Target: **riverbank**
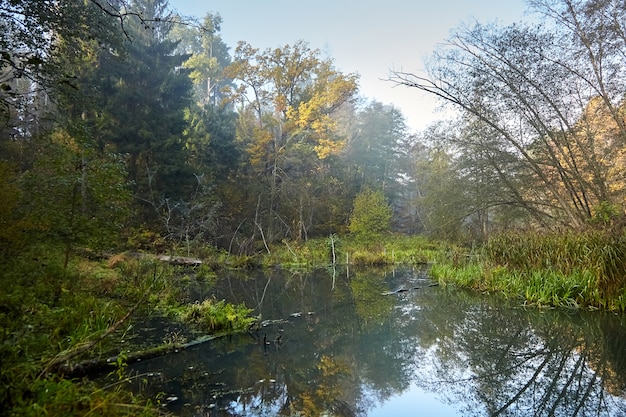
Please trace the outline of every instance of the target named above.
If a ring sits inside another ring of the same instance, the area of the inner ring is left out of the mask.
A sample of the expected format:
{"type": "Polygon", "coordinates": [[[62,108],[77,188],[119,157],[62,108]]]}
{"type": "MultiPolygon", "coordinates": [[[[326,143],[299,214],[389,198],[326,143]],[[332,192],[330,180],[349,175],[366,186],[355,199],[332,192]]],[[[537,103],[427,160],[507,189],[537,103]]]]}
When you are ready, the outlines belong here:
{"type": "Polygon", "coordinates": [[[191,282],[209,288],[216,273],[205,265],[183,266],[161,261],[153,254],[125,253],[99,259],[75,256],[65,267],[61,248],[39,247],[3,263],[0,298],[0,328],[2,340],[0,351],[2,362],[0,377],[0,402],[4,405],[0,415],[21,416],[45,415],[64,416],[100,415],[115,416],[163,416],[163,409],[158,401],[131,393],[126,387],[131,380],[138,377],[126,374],[127,363],[137,351],[164,351],[204,335],[243,331],[255,320],[246,306],[229,304],[219,300],[208,299],[201,303],[190,303],[186,290],[191,282]],[[170,324],[159,333],[159,337],[146,343],[133,319],[138,316],[164,316],[170,324]],[[93,371],[93,364],[115,375],[118,382],[104,389],[80,377],[93,371]],[[116,359],[103,365],[110,356],[116,359]]]}
{"type": "Polygon", "coordinates": [[[283,242],[268,249],[267,253],[262,254],[253,262],[260,266],[280,265],[284,267],[307,268],[335,263],[340,264],[367,266],[400,264],[409,265],[427,263],[432,265],[430,274],[443,285],[452,285],[467,288],[481,292],[496,293],[511,299],[517,299],[523,304],[544,307],[553,307],[599,309],[620,312],[626,312],[626,236],[610,230],[590,230],[585,232],[537,233],[511,233],[492,237],[486,245],[470,249],[441,242],[433,242],[418,236],[384,236],[374,243],[365,244],[349,237],[332,237],[301,243],[283,242]]]}

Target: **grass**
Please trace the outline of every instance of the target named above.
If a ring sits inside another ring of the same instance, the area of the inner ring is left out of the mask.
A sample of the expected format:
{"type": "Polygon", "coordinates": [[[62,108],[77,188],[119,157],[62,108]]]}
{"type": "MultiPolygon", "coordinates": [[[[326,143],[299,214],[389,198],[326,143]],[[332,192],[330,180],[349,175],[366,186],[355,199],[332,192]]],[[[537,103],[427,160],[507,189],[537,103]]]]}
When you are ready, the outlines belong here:
{"type": "MultiPolygon", "coordinates": [[[[278,266],[296,269],[312,269],[337,263],[363,266],[432,263],[432,276],[445,285],[456,285],[484,292],[496,292],[529,305],[603,309],[626,312],[626,236],[608,232],[592,231],[577,234],[509,234],[495,237],[486,245],[469,253],[451,245],[431,242],[420,236],[381,235],[375,242],[364,243],[348,236],[333,236],[301,242],[280,242],[270,247],[269,253],[251,256],[230,256],[222,251],[205,249],[204,264],[191,271],[162,263],[149,256],[127,253],[100,262],[77,259],[64,269],[62,249],[39,247],[16,258],[2,261],[0,304],[0,358],[0,401],[10,415],[158,415],[161,409],[148,401],[121,389],[101,390],[87,382],[65,380],[62,376],[41,372],[53,357],[95,340],[125,314],[134,303],[143,299],[148,308],[167,313],[175,312],[181,320],[205,332],[242,331],[255,321],[247,307],[213,300],[187,305],[181,301],[181,286],[195,279],[211,284],[220,268],[243,269],[278,266]]],[[[116,348],[109,338],[97,343],[86,355],[98,355],[116,348]]]]}
{"type": "Polygon", "coordinates": [[[2,261],[0,304],[0,401],[3,405],[3,413],[16,416],[47,415],[81,416],[88,415],[133,416],[162,415],[162,408],[138,395],[132,394],[122,383],[104,391],[85,380],[70,380],[57,373],[47,371],[48,365],[69,353],[82,352],[81,348],[95,341],[94,346],[86,352],[71,359],[76,363],[88,358],[96,358],[116,352],[121,335],[114,333],[100,341],[101,336],[139,301],[145,310],[168,306],[187,310],[189,321],[197,320],[203,331],[235,331],[255,319],[244,317],[248,310],[243,306],[235,306],[222,302],[185,306],[181,301],[180,281],[195,279],[211,282],[215,277],[213,270],[206,266],[201,266],[190,272],[158,261],[153,257],[127,253],[117,255],[105,261],[94,261],[76,258],[64,269],[62,248],[38,247],[30,254],[2,261]]]}
{"type": "Polygon", "coordinates": [[[203,331],[213,333],[225,331],[246,331],[257,319],[248,315],[254,310],[247,308],[244,304],[236,305],[227,303],[223,300],[218,301],[214,300],[205,300],[200,303],[195,303],[184,307],[179,313],[179,315],[183,322],[191,324],[203,331]]]}
{"type": "Polygon", "coordinates": [[[290,242],[284,241],[270,247],[270,253],[262,255],[259,264],[265,267],[278,266],[289,268],[308,269],[325,266],[332,264],[334,259],[336,264],[347,264],[365,266],[401,264],[413,265],[431,262],[441,250],[441,245],[430,242],[421,236],[382,235],[373,243],[365,243],[350,236],[334,237],[328,237],[312,239],[305,242],[290,242]]]}
{"type": "Polygon", "coordinates": [[[432,267],[432,275],[443,284],[451,284],[486,292],[497,292],[509,297],[518,297],[523,303],[541,306],[577,308],[597,308],[626,312],[626,289],[625,285],[626,257],[626,239],[622,236],[616,236],[609,232],[590,231],[586,233],[570,234],[510,234],[496,237],[471,257],[461,262],[450,257],[444,258],[432,267]]]}
{"type": "MultiPolygon", "coordinates": [[[[160,408],[140,397],[121,390],[102,391],[89,382],[69,380],[57,374],[42,372],[48,362],[60,353],[69,351],[90,340],[95,340],[113,323],[125,314],[127,307],[118,293],[133,294],[127,287],[148,278],[122,276],[119,269],[111,268],[84,260],[72,263],[67,269],[61,267],[62,254],[48,248],[38,248],[36,257],[17,259],[3,263],[3,274],[0,278],[3,290],[0,295],[0,355],[2,359],[0,370],[0,399],[5,413],[16,416],[49,415],[79,416],[94,415],[128,416],[133,415],[160,415],[160,408]]],[[[97,355],[111,347],[106,340],[96,344],[90,355],[97,355]]]]}

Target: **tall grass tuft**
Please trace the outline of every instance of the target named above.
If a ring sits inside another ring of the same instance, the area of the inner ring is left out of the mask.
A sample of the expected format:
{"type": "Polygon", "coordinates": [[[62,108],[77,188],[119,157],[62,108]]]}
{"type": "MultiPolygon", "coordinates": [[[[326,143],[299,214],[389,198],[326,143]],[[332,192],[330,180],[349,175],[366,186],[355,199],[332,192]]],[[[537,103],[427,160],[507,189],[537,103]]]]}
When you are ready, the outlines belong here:
{"type": "Polygon", "coordinates": [[[491,239],[489,243],[484,247],[484,255],[491,262],[497,265],[505,266],[512,271],[557,271],[565,275],[575,275],[579,273],[591,274],[601,295],[608,297],[616,297],[626,284],[626,238],[624,234],[618,235],[605,231],[594,230],[582,233],[573,232],[554,234],[525,233],[501,235],[491,239]]]}
{"type": "Polygon", "coordinates": [[[186,306],[181,313],[181,319],[185,322],[196,326],[201,330],[207,332],[236,331],[243,331],[248,329],[257,319],[248,315],[254,310],[248,308],[243,304],[239,305],[235,305],[225,302],[225,300],[217,301],[208,299],[200,303],[196,303],[186,306]]]}

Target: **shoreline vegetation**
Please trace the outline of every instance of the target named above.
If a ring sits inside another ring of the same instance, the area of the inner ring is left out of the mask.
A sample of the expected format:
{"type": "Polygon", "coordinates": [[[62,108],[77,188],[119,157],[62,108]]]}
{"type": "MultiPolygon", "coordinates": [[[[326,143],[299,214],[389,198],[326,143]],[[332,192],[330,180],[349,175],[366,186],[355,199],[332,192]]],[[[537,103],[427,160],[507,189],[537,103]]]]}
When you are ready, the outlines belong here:
{"type": "Polygon", "coordinates": [[[194,340],[231,332],[246,331],[258,320],[245,305],[234,306],[221,300],[206,300],[201,303],[185,303],[182,288],[194,279],[209,284],[226,269],[280,268],[305,270],[323,267],[350,268],[401,265],[430,265],[433,278],[439,285],[469,288],[478,292],[498,293],[526,305],[607,310],[622,313],[626,311],[626,236],[612,232],[592,231],[584,233],[537,234],[531,233],[494,236],[486,245],[472,249],[428,240],[424,237],[393,235],[367,241],[334,235],[305,242],[284,241],[261,250],[254,256],[233,255],[214,249],[200,248],[183,258],[176,257],[177,250],[168,255],[128,252],[106,257],[76,256],[64,267],[63,249],[43,248],[5,262],[3,284],[4,291],[0,297],[0,323],[2,327],[2,391],[0,397],[8,415],[82,415],[92,413],[111,415],[158,415],[164,412],[157,402],[129,392],[125,387],[133,377],[125,373],[126,362],[139,352],[167,353],[194,340]],[[169,332],[157,346],[141,346],[134,348],[119,343],[132,328],[123,319],[138,306],[137,314],[162,316],[180,325],[178,330],[169,332]],[[70,378],[72,364],[87,365],[94,362],[102,369],[102,359],[115,357],[105,368],[118,376],[119,382],[106,390],[85,379],[70,378]],[[183,264],[169,261],[184,259],[183,264]]]}

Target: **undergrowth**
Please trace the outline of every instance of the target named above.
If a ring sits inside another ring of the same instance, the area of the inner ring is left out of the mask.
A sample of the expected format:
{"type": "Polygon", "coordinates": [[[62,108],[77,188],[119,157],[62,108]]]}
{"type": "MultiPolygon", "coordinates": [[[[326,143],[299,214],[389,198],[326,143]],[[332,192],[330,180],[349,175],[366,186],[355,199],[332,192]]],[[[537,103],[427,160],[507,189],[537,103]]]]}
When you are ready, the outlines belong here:
{"type": "MultiPolygon", "coordinates": [[[[111,416],[142,416],[161,415],[164,409],[152,401],[132,393],[122,384],[105,390],[86,380],[67,379],[50,365],[67,356],[72,363],[110,354],[118,349],[128,323],[119,327],[120,331],[101,338],[110,329],[136,305],[149,310],[166,303],[180,308],[185,305],[181,298],[180,283],[192,278],[182,273],[180,269],[139,253],[123,253],[98,262],[75,257],[65,269],[61,250],[48,247],[38,247],[30,254],[2,262],[0,301],[0,401],[2,408],[0,415],[25,416],[47,415],[62,416],[104,415],[111,416]]],[[[206,324],[202,330],[211,331],[235,329],[249,322],[242,314],[248,311],[242,306],[233,306],[223,302],[214,304],[212,311],[202,311],[206,324]]],[[[208,281],[215,277],[211,269],[201,266],[192,271],[194,279],[208,281]]],[[[196,306],[190,305],[188,311],[195,311],[196,306]]]]}

